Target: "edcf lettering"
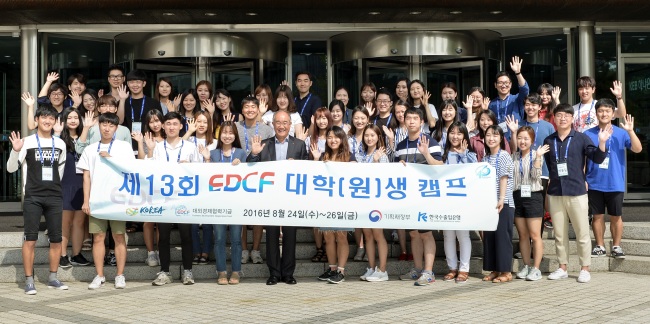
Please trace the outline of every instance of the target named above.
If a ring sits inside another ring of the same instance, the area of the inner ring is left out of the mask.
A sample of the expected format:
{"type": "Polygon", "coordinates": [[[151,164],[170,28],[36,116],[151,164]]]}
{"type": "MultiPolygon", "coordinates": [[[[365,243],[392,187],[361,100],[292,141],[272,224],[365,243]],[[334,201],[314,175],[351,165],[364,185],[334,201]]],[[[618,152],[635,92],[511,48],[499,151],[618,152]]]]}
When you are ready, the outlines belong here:
{"type": "Polygon", "coordinates": [[[220,191],[233,192],[239,190],[240,188],[247,192],[255,193],[256,192],[263,193],[265,186],[273,185],[274,183],[275,172],[262,172],[258,177],[258,172],[253,172],[243,176],[239,174],[217,174],[212,176],[209,181],[210,191],[220,191]]]}

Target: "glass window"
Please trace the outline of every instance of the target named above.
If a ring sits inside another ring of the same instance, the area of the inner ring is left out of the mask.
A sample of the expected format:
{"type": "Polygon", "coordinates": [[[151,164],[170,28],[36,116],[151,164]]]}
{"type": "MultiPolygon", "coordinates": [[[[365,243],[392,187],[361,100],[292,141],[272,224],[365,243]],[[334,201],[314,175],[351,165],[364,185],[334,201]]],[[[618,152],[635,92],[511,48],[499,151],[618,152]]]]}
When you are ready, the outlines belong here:
{"type": "MultiPolygon", "coordinates": [[[[20,176],[20,170],[13,173],[6,172],[6,161],[8,160],[11,148],[9,137],[11,131],[20,131],[21,127],[21,110],[24,109],[21,102],[20,55],[20,38],[8,37],[0,37],[0,47],[4,51],[0,57],[0,99],[2,122],[2,136],[0,136],[2,148],[0,157],[3,171],[0,176],[2,180],[0,187],[0,201],[21,201],[22,184],[20,176]]],[[[24,136],[29,134],[20,134],[24,136]]]]}
{"type": "Polygon", "coordinates": [[[595,70],[596,88],[595,99],[607,97],[616,101],[610,90],[614,81],[618,79],[617,75],[618,71],[617,65],[616,33],[611,33],[595,34],[595,48],[596,52],[595,59],[595,70]]]}
{"type": "Polygon", "coordinates": [[[650,53],[650,32],[621,32],[621,53],[650,53]]]}
{"type": "Polygon", "coordinates": [[[111,41],[81,39],[62,37],[54,35],[46,35],[47,43],[47,65],[46,70],[58,72],[60,75],[59,83],[66,85],[67,79],[71,74],[80,73],[85,76],[87,81],[86,87],[97,90],[102,89],[110,91],[109,85],[107,79],[108,71],[111,61],[111,41]]]}
{"type": "MultiPolygon", "coordinates": [[[[348,90],[349,100],[347,107],[351,109],[355,107],[358,103],[358,99],[360,95],[358,87],[358,71],[357,60],[345,62],[334,64],[334,85],[335,89],[341,86],[345,87],[348,90]]],[[[331,97],[334,98],[334,92],[331,97]]]]}
{"type": "Polygon", "coordinates": [[[280,84],[284,80],[285,80],[287,64],[283,63],[270,61],[263,61],[263,78],[260,84],[268,84],[274,93],[276,89],[280,84]]]}
{"type": "Polygon", "coordinates": [[[292,44],[292,70],[291,80],[287,80],[294,91],[294,95],[297,95],[297,91],[295,88],[295,73],[301,71],[307,71],[311,73],[314,79],[310,91],[320,97],[323,105],[327,105],[328,94],[327,73],[327,45],[325,41],[294,41],[292,44]]]}
{"type": "MultiPolygon", "coordinates": [[[[522,73],[526,80],[530,88],[531,93],[536,91],[540,84],[549,83],[555,86],[559,86],[563,89],[560,100],[567,103],[567,91],[568,87],[567,83],[568,75],[567,52],[567,37],[563,34],[555,34],[553,35],[541,36],[509,40],[505,40],[505,49],[504,64],[505,70],[511,72],[511,77],[515,78],[510,67],[510,63],[513,56],[518,56],[523,60],[522,73]]],[[[490,93],[497,93],[494,90],[494,76],[489,76],[492,82],[486,87],[491,88],[490,93]]],[[[513,82],[511,93],[517,93],[518,89],[517,82],[513,82]]]]}

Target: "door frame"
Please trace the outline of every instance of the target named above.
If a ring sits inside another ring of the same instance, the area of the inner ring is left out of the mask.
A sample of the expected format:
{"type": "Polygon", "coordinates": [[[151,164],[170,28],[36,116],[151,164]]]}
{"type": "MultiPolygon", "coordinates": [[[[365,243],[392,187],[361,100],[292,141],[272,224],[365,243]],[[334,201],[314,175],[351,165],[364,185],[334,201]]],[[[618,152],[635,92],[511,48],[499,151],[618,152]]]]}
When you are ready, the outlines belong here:
{"type": "MultiPolygon", "coordinates": [[[[444,61],[439,62],[441,63],[432,62],[422,63],[422,75],[426,77],[428,70],[453,69],[458,68],[473,67],[478,66],[480,73],[480,83],[478,86],[485,89],[483,85],[484,81],[485,60],[478,58],[472,60],[452,62],[444,61]]],[[[463,96],[459,92],[458,97],[463,96]]],[[[429,88],[428,84],[426,88],[429,88]]],[[[431,89],[428,90],[431,91],[431,89]]]]}
{"type": "MultiPolygon", "coordinates": [[[[627,54],[623,55],[620,55],[618,70],[618,80],[622,81],[623,87],[623,98],[625,101],[627,89],[627,85],[625,75],[625,68],[626,64],[650,64],[650,54],[627,54]]],[[[628,193],[627,170],[628,164],[627,158],[627,154],[626,152],[625,157],[626,170],[625,177],[626,188],[625,189],[624,200],[646,200],[650,199],[650,192],[646,193],[628,193]]]]}

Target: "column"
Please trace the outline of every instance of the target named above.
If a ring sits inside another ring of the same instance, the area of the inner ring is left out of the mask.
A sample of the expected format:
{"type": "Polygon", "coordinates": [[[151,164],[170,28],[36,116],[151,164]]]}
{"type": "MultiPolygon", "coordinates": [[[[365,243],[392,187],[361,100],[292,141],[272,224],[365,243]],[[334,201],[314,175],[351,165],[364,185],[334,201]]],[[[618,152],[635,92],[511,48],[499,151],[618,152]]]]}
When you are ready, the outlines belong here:
{"type": "MultiPolygon", "coordinates": [[[[37,96],[39,90],[38,85],[38,32],[35,25],[31,25],[27,26],[21,26],[21,92],[28,91],[35,97],[37,96]]],[[[23,108],[21,111],[21,134],[23,137],[28,135],[29,133],[27,125],[27,110],[23,108]]]]}
{"type": "Polygon", "coordinates": [[[595,44],[594,37],[595,39],[594,22],[581,21],[578,27],[578,40],[579,38],[578,46],[579,60],[578,73],[578,77],[585,76],[590,76],[595,77],[595,44]]]}

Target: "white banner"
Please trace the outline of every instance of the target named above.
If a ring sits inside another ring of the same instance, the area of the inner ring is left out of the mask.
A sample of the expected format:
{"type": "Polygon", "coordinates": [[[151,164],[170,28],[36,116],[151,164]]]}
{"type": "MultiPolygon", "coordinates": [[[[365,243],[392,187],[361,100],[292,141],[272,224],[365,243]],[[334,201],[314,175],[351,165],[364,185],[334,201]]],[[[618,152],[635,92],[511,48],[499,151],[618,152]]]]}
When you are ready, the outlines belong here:
{"type": "Polygon", "coordinates": [[[421,229],[496,230],[498,219],[495,180],[495,170],[486,163],[435,166],[394,163],[352,163],[301,161],[260,162],[233,166],[227,163],[181,164],[139,160],[127,163],[110,158],[101,158],[96,165],[91,186],[91,215],[99,218],[132,221],[209,224],[277,225],[311,227],[421,229]]]}

